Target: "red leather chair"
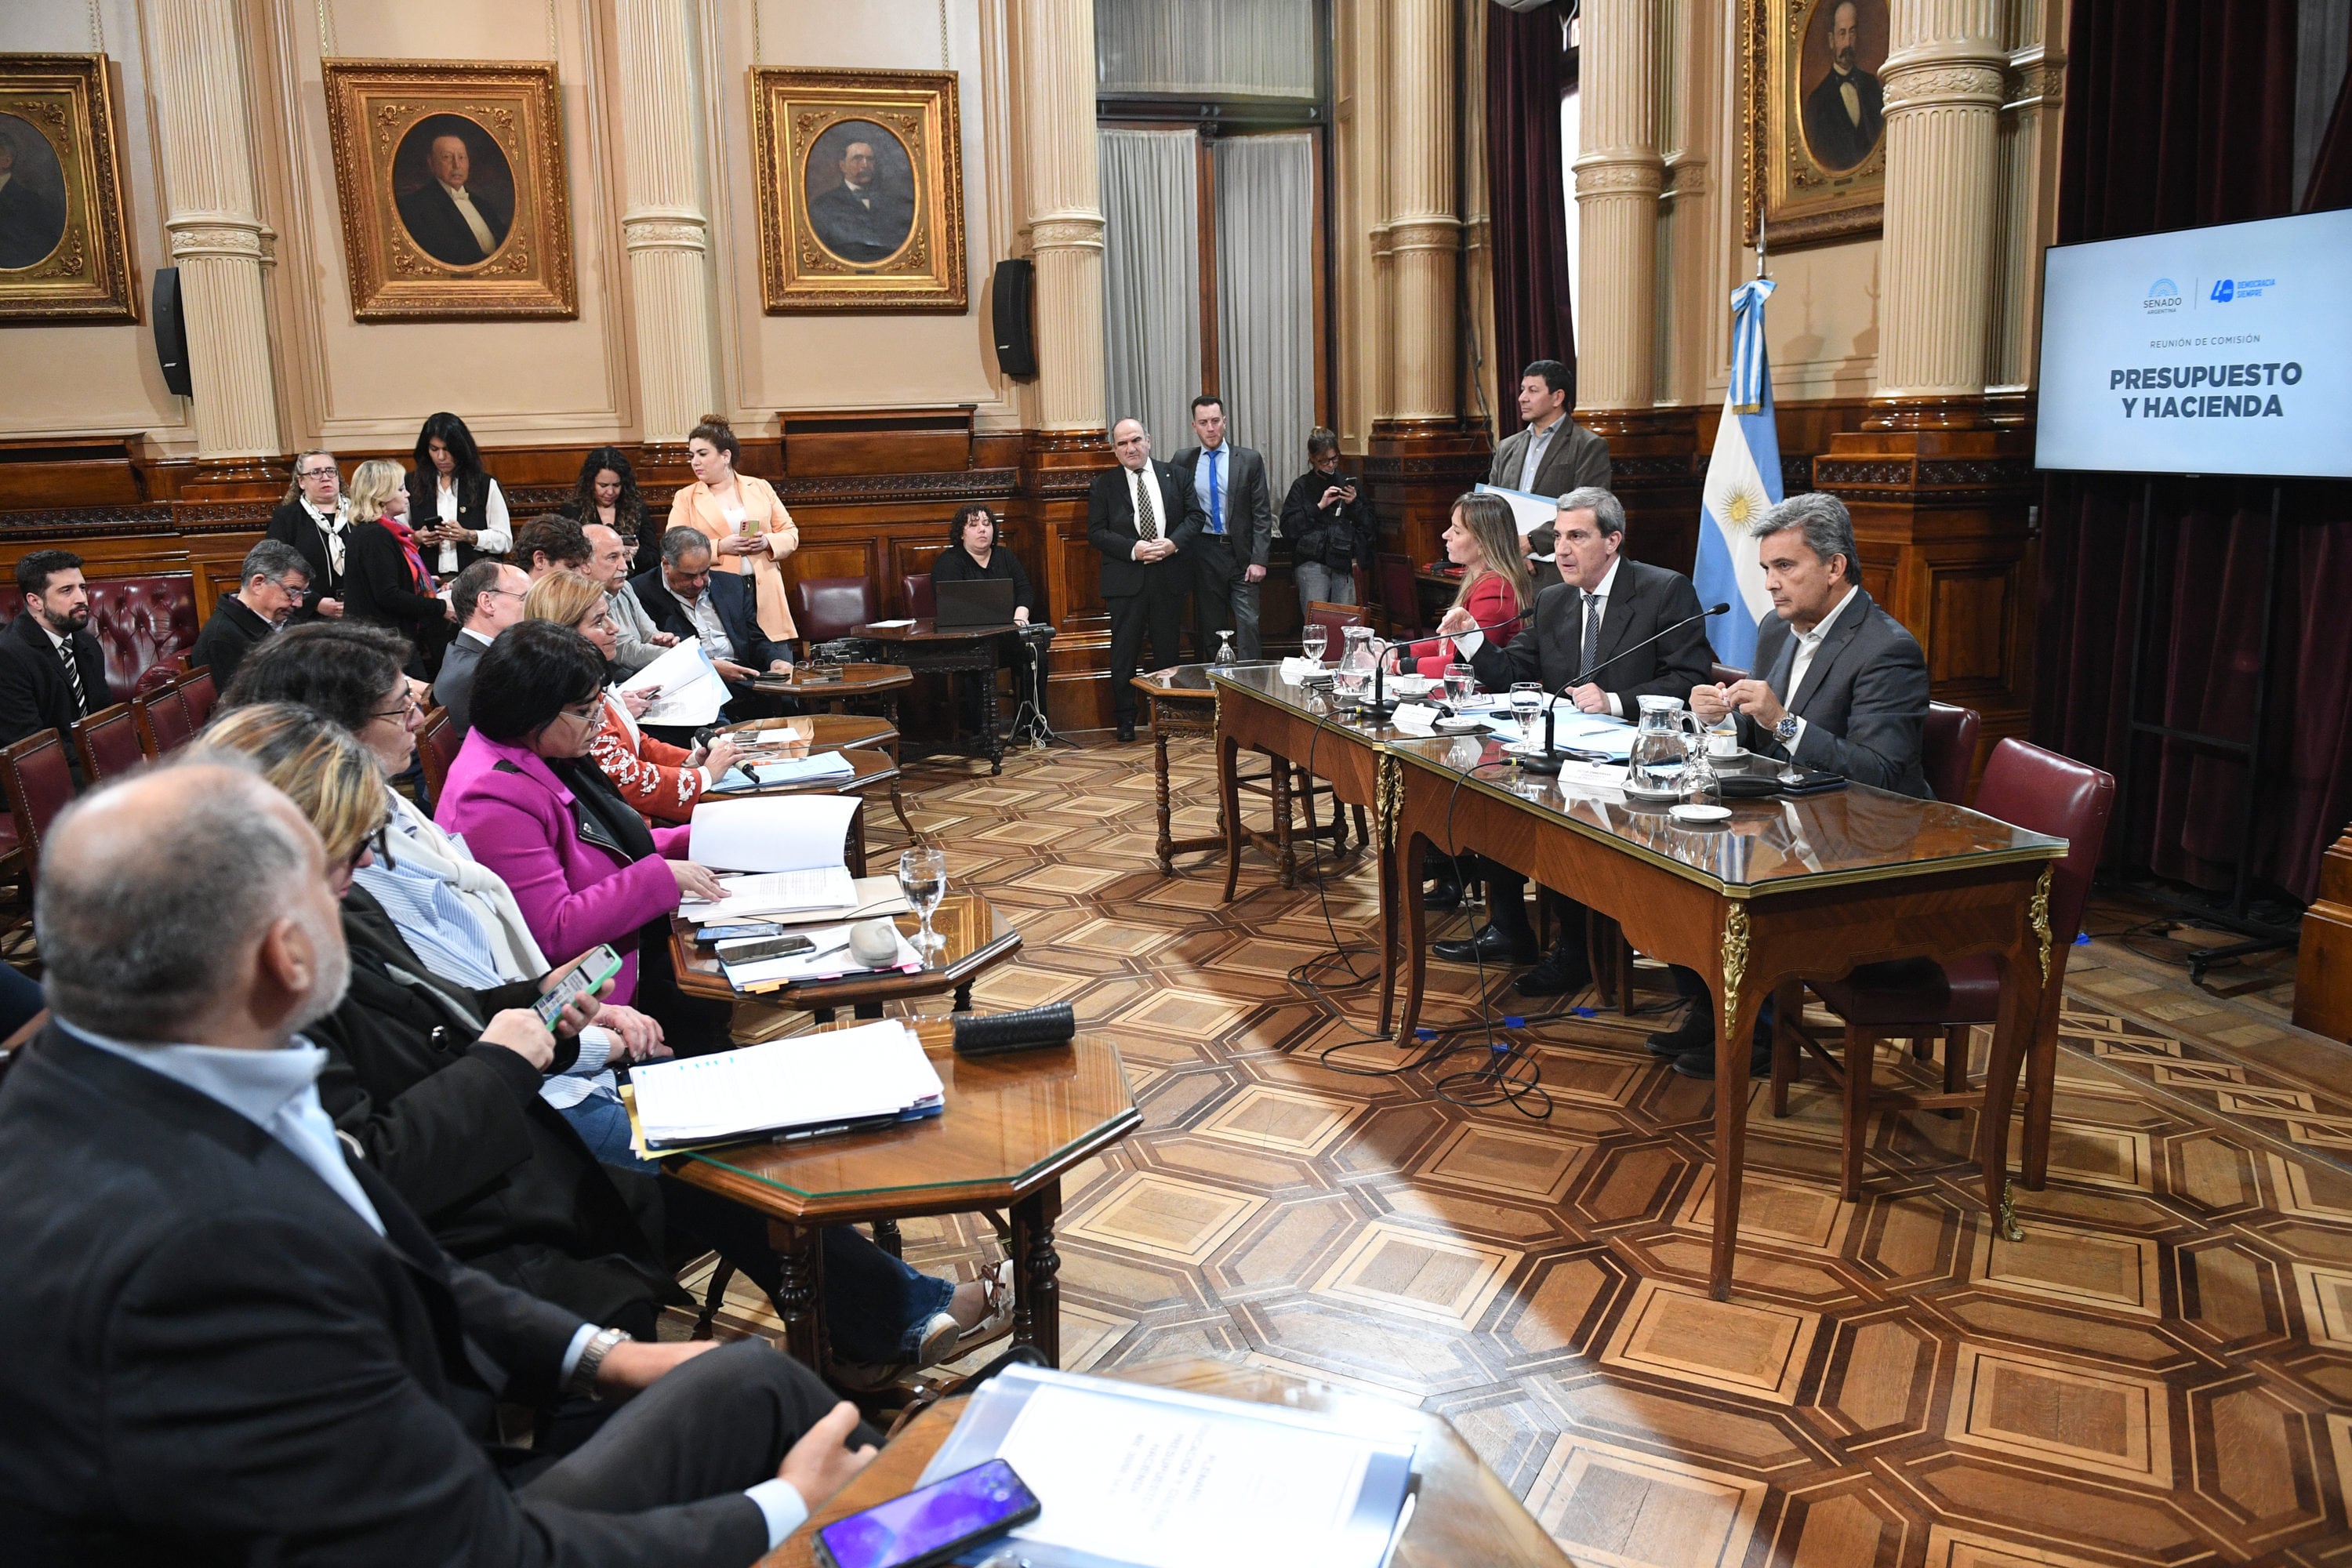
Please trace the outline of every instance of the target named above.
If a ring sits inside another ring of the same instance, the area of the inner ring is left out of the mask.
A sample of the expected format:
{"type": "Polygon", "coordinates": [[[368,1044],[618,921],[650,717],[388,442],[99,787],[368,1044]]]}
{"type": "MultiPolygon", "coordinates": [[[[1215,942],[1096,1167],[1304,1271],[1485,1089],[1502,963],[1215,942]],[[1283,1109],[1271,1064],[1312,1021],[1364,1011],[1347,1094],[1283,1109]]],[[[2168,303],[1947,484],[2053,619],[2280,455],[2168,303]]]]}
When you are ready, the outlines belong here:
{"type": "Polygon", "coordinates": [[[1929,788],[1939,802],[1966,805],[1968,785],[1980,729],[1980,716],[1976,710],[1931,701],[1923,727],[1922,764],[1929,788]]]}
{"type": "Polygon", "coordinates": [[[72,742],[86,784],[94,784],[121,776],[135,768],[146,759],[135,712],[129,704],[116,704],[78,721],[72,728],[72,742]]]}
{"type": "MultiPolygon", "coordinates": [[[[1816,1056],[1843,1092],[1842,1194],[1848,1201],[1857,1198],[1872,1098],[1871,1077],[1877,1041],[1943,1035],[1945,1054],[1942,1093],[1884,1092],[1878,1102],[1913,1109],[1957,1110],[1984,1104],[1983,1089],[1965,1090],[1970,1026],[1997,1022],[2000,997],[1997,969],[1990,955],[1970,955],[1945,964],[1926,959],[1865,965],[1841,980],[1811,987],[1844,1026],[1842,1062],[1777,1004],[1770,1101],[1774,1116],[1786,1115],[1787,1087],[1796,1074],[1801,1050],[1816,1056]]],[[[2007,823],[2069,841],[2068,852],[2053,864],[2049,911],[2053,942],[2047,988],[2028,1055],[2027,1099],[2047,1101],[2054,1080],[2055,1025],[2065,971],[2114,805],[2115,780],[2101,770],[2014,739],[2003,739],[1993,751],[1981,782],[1976,809],[2007,823]]],[[[2047,1153],[2028,1149],[2027,1180],[2036,1184],[2047,1153]]]]}
{"type": "Polygon", "coordinates": [[[44,729],[0,751],[0,788],[5,791],[23,861],[24,889],[29,895],[36,886],[41,844],[55,819],[74,799],[76,788],[68,762],[66,743],[55,729],[44,729]]]}
{"type": "Polygon", "coordinates": [[[178,683],[180,694],[187,708],[190,721],[194,730],[200,731],[205,728],[216,703],[217,696],[214,675],[209,668],[201,668],[184,676],[178,683]]]}
{"type": "Polygon", "coordinates": [[[878,617],[873,584],[864,577],[836,577],[803,580],[793,584],[793,614],[799,636],[808,644],[823,643],[854,636],[858,627],[878,617]]]}
{"type": "Polygon", "coordinates": [[[916,619],[929,619],[935,617],[935,600],[932,579],[928,573],[903,574],[901,582],[908,615],[916,619]]]}
{"type": "Polygon", "coordinates": [[[436,706],[429,711],[417,735],[416,751],[429,796],[437,803],[445,781],[462,740],[446,709],[436,706]]]}
{"type": "Polygon", "coordinates": [[[136,717],[142,747],[149,758],[159,758],[187,743],[196,731],[187,705],[176,685],[167,685],[162,689],[132,699],[131,705],[136,717]]]}
{"type": "Polygon", "coordinates": [[[1376,559],[1381,605],[1389,624],[1389,635],[1392,639],[1419,637],[1428,629],[1423,622],[1419,598],[1419,584],[1411,559],[1402,553],[1380,552],[1376,559]]]}
{"type": "Polygon", "coordinates": [[[1308,605],[1304,624],[1312,626],[1318,625],[1326,627],[1327,642],[1324,657],[1327,661],[1335,661],[1345,647],[1345,627],[1370,625],[1370,613],[1368,606],[1313,600],[1308,605]]]}

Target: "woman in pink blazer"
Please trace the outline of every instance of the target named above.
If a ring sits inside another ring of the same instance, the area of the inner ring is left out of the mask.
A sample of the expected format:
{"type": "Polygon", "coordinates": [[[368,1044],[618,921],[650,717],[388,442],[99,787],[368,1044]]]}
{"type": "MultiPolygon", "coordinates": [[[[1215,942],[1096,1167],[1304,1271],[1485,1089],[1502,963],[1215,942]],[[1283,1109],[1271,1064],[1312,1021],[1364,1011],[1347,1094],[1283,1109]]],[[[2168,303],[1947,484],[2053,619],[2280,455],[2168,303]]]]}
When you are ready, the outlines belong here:
{"type": "MultiPolygon", "coordinates": [[[[535,937],[572,952],[609,942],[625,954],[611,1000],[629,1000],[659,1019],[679,1055],[728,1045],[731,1005],[688,999],[677,991],[668,946],[669,918],[685,895],[719,897],[718,880],[708,868],[684,858],[689,827],[648,828],[586,755],[600,716],[605,660],[579,632],[551,621],[524,620],[500,633],[478,667],[471,727],[447,777],[435,819],[508,882],[535,937]]],[[[962,1354],[1010,1325],[1011,1262],[981,1280],[961,1285],[919,1273],[849,1226],[830,1226],[822,1234],[826,1321],[838,1360],[826,1371],[845,1385],[877,1388],[908,1371],[962,1354]]],[[[751,1214],[678,1183],[664,1183],[665,1201],[682,1221],[706,1229],[751,1214]]],[[[745,1268],[773,1297],[781,1287],[781,1268],[755,1271],[745,1268]]]]}
{"type": "Polygon", "coordinates": [[[796,636],[781,563],[798,547],[798,528],[771,485],[755,476],[739,474],[740,443],[725,419],[709,414],[689,434],[687,453],[698,482],[676,490],[667,528],[693,528],[713,542],[712,568],[745,575],[751,589],[757,623],[769,641],[783,644],[796,636]]]}
{"type": "MultiPolygon", "coordinates": [[[[1453,605],[1468,609],[1477,625],[1497,628],[1488,634],[1498,645],[1510,643],[1524,623],[1508,620],[1534,603],[1533,583],[1511,509],[1499,496],[1474,492],[1457,499],[1444,539],[1449,560],[1462,568],[1462,583],[1453,605]]],[[[1438,638],[1411,645],[1419,655],[1416,669],[1423,676],[1442,676],[1456,657],[1451,638],[1438,638]]]]}

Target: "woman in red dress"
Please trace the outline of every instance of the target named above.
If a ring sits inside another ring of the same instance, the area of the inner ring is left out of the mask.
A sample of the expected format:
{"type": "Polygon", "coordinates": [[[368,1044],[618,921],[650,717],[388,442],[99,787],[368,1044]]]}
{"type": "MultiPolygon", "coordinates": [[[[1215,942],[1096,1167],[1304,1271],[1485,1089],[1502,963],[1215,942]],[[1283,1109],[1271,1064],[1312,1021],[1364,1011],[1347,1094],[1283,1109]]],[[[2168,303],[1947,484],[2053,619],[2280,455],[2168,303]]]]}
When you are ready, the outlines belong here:
{"type": "MultiPolygon", "coordinates": [[[[1508,644],[1525,623],[1510,619],[1533,604],[1534,586],[1510,506],[1498,495],[1473,492],[1458,498],[1443,539],[1450,561],[1462,569],[1462,583],[1452,605],[1467,609],[1479,626],[1496,628],[1487,634],[1497,645],[1508,644]]],[[[1423,676],[1441,677],[1456,657],[1451,638],[1436,638],[1433,651],[1420,653],[1415,671],[1423,676]]],[[[1412,645],[1416,650],[1432,647],[1430,640],[1412,645]]]]}

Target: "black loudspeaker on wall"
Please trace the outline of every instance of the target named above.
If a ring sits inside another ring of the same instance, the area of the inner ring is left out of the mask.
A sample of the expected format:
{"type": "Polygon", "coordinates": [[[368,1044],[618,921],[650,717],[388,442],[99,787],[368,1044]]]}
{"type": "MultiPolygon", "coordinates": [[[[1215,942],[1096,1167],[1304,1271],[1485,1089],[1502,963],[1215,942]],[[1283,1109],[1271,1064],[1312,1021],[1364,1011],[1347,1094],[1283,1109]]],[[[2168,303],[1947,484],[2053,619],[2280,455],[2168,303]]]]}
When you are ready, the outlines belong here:
{"type": "Polygon", "coordinates": [[[1034,262],[1024,258],[1011,258],[998,262],[993,272],[992,297],[995,351],[1000,370],[1008,376],[1024,377],[1038,374],[1033,329],[1034,262]]]}
{"type": "Polygon", "coordinates": [[[193,394],[177,268],[167,268],[155,270],[152,298],[152,316],[155,347],[166,388],[177,395],[189,396],[193,394]]]}

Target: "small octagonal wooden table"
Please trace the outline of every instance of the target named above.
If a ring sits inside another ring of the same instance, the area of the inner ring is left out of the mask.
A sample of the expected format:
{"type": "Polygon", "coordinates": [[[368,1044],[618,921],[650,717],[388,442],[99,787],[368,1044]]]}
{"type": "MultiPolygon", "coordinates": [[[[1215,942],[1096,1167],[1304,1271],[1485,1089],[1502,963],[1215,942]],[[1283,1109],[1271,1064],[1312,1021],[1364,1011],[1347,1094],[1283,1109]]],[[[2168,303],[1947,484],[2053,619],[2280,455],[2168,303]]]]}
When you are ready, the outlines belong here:
{"type": "MultiPolygon", "coordinates": [[[[911,842],[919,839],[906,812],[900,789],[900,736],[892,721],[880,716],[826,712],[742,721],[724,727],[753,761],[790,761],[824,752],[867,749],[887,754],[893,768],[887,781],[891,805],[911,842]],[[747,743],[751,736],[762,737],[757,744],[747,743]]],[[[834,788],[853,790],[884,781],[869,778],[843,785],[837,781],[821,781],[788,789],[834,788]]]]}
{"type": "Polygon", "coordinates": [[[763,674],[752,683],[755,690],[763,694],[793,697],[806,704],[832,711],[845,701],[878,697],[894,726],[897,720],[897,694],[912,685],[913,671],[907,666],[867,662],[851,662],[824,667],[799,664],[787,678],[763,674]]]}
{"type": "Polygon", "coordinates": [[[954,1053],[950,1021],[926,1018],[910,1024],[943,1083],[944,1108],[940,1117],[885,1130],[790,1143],[759,1142],[673,1156],[667,1166],[677,1176],[747,1205],[767,1217],[782,1268],[779,1299],[790,1352],[814,1369],[826,1365],[820,1231],[825,1226],[1009,1207],[1015,1287],[1013,1337],[1059,1364],[1058,1260],[1053,1235],[1061,1209],[1061,1178],[1067,1171],[1130,1133],[1140,1122],[1118,1051],[1107,1035],[1087,1030],[1066,1045],[971,1060],[954,1053]]]}
{"type": "MultiPolygon", "coordinates": [[[[814,1011],[821,1022],[830,1022],[835,1010],[846,1007],[868,1016],[879,1016],[882,1003],[953,992],[955,1011],[970,1010],[971,985],[981,974],[1019,951],[1022,937],[1015,926],[980,894],[960,889],[947,894],[934,912],[933,930],[945,941],[919,971],[851,974],[831,980],[778,981],[739,994],[727,979],[713,949],[697,944],[695,924],[677,914],[672,917],[672,952],[679,988],[688,994],[717,1000],[758,1000],[814,1011]]],[[[919,918],[908,912],[893,917],[900,931],[911,937],[919,930],[919,918]]]]}

